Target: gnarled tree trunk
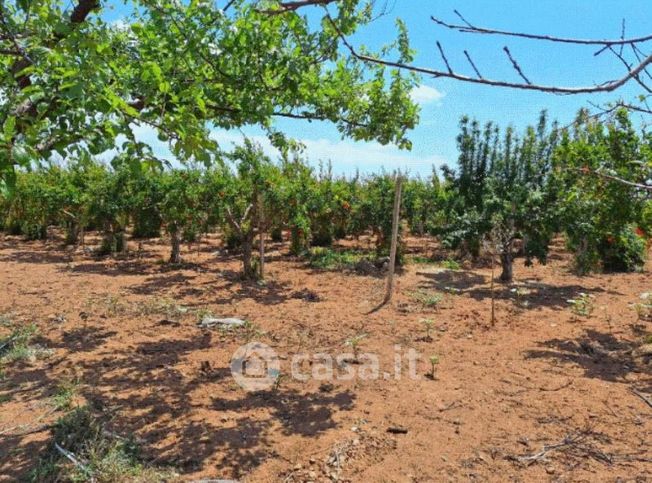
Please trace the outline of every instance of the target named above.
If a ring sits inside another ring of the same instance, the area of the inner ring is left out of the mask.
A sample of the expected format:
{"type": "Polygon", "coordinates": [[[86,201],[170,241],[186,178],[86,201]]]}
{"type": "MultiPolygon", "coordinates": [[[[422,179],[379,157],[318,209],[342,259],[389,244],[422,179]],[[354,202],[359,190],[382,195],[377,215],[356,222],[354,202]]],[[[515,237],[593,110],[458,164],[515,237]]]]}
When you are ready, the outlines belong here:
{"type": "Polygon", "coordinates": [[[169,262],[172,263],[177,264],[181,263],[181,259],[180,252],[181,242],[178,231],[179,230],[175,229],[170,232],[171,240],[171,252],[169,262]]]}

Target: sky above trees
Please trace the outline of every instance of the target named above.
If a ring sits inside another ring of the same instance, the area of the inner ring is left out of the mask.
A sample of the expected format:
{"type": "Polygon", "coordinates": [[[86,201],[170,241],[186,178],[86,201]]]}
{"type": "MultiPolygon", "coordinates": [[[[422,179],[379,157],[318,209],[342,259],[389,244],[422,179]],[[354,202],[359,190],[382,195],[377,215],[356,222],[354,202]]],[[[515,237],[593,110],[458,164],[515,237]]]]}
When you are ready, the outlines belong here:
{"type": "MultiPolygon", "coordinates": [[[[621,22],[625,19],[626,37],[648,34],[652,21],[652,11],[645,0],[630,0],[597,2],[589,0],[551,0],[544,2],[524,2],[517,0],[497,0],[489,2],[464,2],[457,0],[422,1],[416,0],[387,0],[386,14],[351,39],[356,47],[364,45],[374,48],[395,39],[395,18],[402,18],[408,26],[412,47],[418,52],[414,64],[430,67],[445,68],[436,48],[436,40],[441,42],[454,69],[473,74],[462,53],[468,49],[483,76],[519,80],[502,49],[506,44],[518,60],[525,73],[547,84],[582,85],[622,76],[625,68],[612,56],[593,56],[596,47],[563,46],[501,37],[475,36],[449,31],[433,24],[430,15],[454,22],[456,9],[475,25],[576,38],[618,38],[621,34],[621,22]]],[[[413,98],[422,106],[421,123],[411,134],[413,149],[409,152],[373,143],[357,143],[351,140],[341,140],[335,128],[326,123],[289,120],[278,120],[278,126],[290,136],[302,141],[307,146],[306,153],[313,164],[331,159],[335,173],[352,174],[357,169],[364,172],[401,168],[416,174],[429,174],[432,165],[455,164],[457,153],[455,138],[460,117],[467,113],[482,121],[492,120],[502,125],[522,126],[534,122],[542,109],[548,109],[551,118],[559,120],[562,125],[571,121],[579,108],[589,106],[588,102],[603,103],[621,98],[630,100],[641,92],[634,81],[612,94],[563,96],[467,84],[451,80],[424,77],[422,86],[413,92],[413,98]]],[[[275,154],[261,130],[246,127],[242,132],[215,130],[214,137],[226,147],[242,139],[242,133],[258,141],[269,154],[275,154]]],[[[169,151],[148,128],[139,128],[140,137],[151,144],[159,156],[171,159],[169,151]]],[[[126,14],[118,9],[106,14],[118,24],[126,14]]],[[[634,120],[644,121],[634,114],[634,120]]]]}

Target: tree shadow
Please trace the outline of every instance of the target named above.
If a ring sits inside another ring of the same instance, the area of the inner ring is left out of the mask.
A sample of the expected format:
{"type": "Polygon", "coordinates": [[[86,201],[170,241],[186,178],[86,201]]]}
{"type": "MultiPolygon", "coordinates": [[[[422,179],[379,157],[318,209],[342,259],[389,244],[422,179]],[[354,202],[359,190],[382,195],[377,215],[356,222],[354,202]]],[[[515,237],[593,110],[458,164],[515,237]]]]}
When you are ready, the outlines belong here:
{"type": "MultiPolygon", "coordinates": [[[[100,326],[88,326],[74,328],[72,331],[64,331],[61,342],[55,343],[47,341],[48,347],[64,349],[74,352],[90,352],[100,347],[110,338],[118,334],[117,331],[108,330],[100,326]]],[[[37,343],[39,338],[36,338],[37,343]]]]}
{"type": "Polygon", "coordinates": [[[281,424],[285,435],[297,434],[308,437],[312,437],[337,426],[332,418],[334,411],[348,410],[352,409],[355,397],[350,391],[344,391],[336,394],[326,395],[319,393],[305,394],[295,390],[261,391],[247,394],[244,398],[236,399],[212,398],[212,405],[214,409],[222,411],[249,411],[263,409],[268,409],[271,413],[281,424]]]}
{"type": "Polygon", "coordinates": [[[432,289],[445,292],[463,293],[476,300],[481,301],[493,298],[497,300],[508,301],[522,309],[533,309],[545,307],[556,309],[569,307],[568,300],[577,297],[579,293],[593,294],[600,293],[622,296],[620,292],[598,288],[588,288],[577,284],[563,285],[556,285],[546,284],[536,280],[523,279],[512,285],[506,285],[496,280],[492,294],[489,277],[469,271],[461,271],[444,270],[437,272],[416,272],[427,279],[418,286],[422,289],[432,289]]]}
{"type": "Polygon", "coordinates": [[[188,287],[196,277],[177,272],[168,275],[154,274],[150,276],[142,283],[138,285],[129,287],[128,290],[134,294],[145,295],[155,295],[162,291],[167,292],[172,288],[188,287]]]}
{"type": "Polygon", "coordinates": [[[542,349],[525,351],[525,359],[552,359],[580,367],[584,372],[585,377],[594,378],[610,382],[624,382],[627,375],[634,373],[642,374],[640,382],[646,386],[640,388],[647,392],[652,391],[652,368],[643,359],[634,357],[631,351],[638,346],[635,342],[619,340],[612,335],[588,328],[583,336],[575,340],[553,339],[541,343],[542,349]]]}
{"type": "MultiPolygon", "coordinates": [[[[29,250],[18,250],[8,254],[0,255],[0,262],[36,264],[49,264],[68,263],[73,261],[73,254],[64,252],[59,249],[48,249],[44,247],[35,247],[29,250]]],[[[6,247],[0,247],[1,249],[6,247]]]]}
{"type": "Polygon", "coordinates": [[[434,271],[417,271],[417,275],[424,276],[426,280],[419,285],[419,288],[426,289],[435,289],[441,291],[449,291],[451,288],[457,291],[465,291],[476,286],[488,283],[488,278],[482,275],[469,271],[464,271],[441,269],[434,271]]]}
{"type": "Polygon", "coordinates": [[[220,459],[217,468],[223,478],[239,477],[241,472],[247,472],[274,456],[271,438],[280,424],[282,434],[312,437],[337,426],[334,417],[336,411],[349,410],[353,407],[354,395],[347,391],[335,394],[305,393],[289,388],[253,393],[234,390],[229,367],[217,367],[204,373],[189,374],[179,367],[186,357],[214,347],[213,333],[205,331],[188,338],[140,343],[135,347],[77,363],[77,368],[83,381],[96,381],[92,386],[84,386],[83,395],[95,409],[110,416],[111,424],[117,434],[133,434],[143,442],[143,453],[147,459],[158,464],[170,464],[185,473],[209,469],[205,462],[219,454],[220,459]],[[198,404],[192,398],[192,393],[200,388],[203,392],[209,387],[216,392],[206,404],[198,404]],[[199,411],[210,411],[214,417],[198,419],[192,415],[199,411]],[[233,412],[230,419],[219,417],[228,411],[233,412]]]}

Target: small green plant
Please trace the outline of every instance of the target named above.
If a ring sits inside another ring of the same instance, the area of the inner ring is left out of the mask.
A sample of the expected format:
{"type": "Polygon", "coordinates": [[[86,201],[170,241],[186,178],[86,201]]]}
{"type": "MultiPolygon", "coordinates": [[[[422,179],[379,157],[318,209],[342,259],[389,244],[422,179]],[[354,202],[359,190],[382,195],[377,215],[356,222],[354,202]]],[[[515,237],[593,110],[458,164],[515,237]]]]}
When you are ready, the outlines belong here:
{"type": "Polygon", "coordinates": [[[29,480],[34,482],[49,481],[95,481],[99,482],[128,481],[151,482],[172,480],[176,476],[172,471],[150,466],[141,458],[138,444],[131,438],[122,438],[108,430],[103,420],[93,414],[89,408],[85,406],[76,408],[62,416],[55,424],[52,430],[53,439],[49,447],[41,457],[37,466],[29,476],[29,480]]]}
{"type": "Polygon", "coordinates": [[[287,378],[287,376],[281,372],[277,372],[279,373],[275,377],[272,389],[274,392],[278,392],[280,388],[281,382],[287,378]]]}
{"type": "Polygon", "coordinates": [[[439,293],[422,290],[413,291],[410,295],[416,301],[427,307],[433,308],[438,306],[443,299],[443,295],[439,293]]]}
{"type": "Polygon", "coordinates": [[[53,351],[36,344],[31,344],[33,337],[37,334],[38,330],[34,324],[30,324],[15,328],[9,336],[0,340],[0,365],[8,364],[13,362],[20,361],[34,362],[39,359],[43,359],[49,357],[53,351]]]}
{"type": "Polygon", "coordinates": [[[72,408],[73,399],[77,396],[79,390],[80,382],[78,379],[64,379],[57,385],[55,394],[51,397],[52,404],[56,410],[68,410],[72,408]]]}
{"type": "Polygon", "coordinates": [[[429,361],[431,365],[431,371],[429,375],[430,378],[434,380],[436,379],[436,366],[439,364],[440,360],[438,355],[432,355],[429,357],[429,361]]]}
{"type": "Polygon", "coordinates": [[[641,302],[632,305],[637,313],[639,320],[652,320],[652,293],[647,292],[640,295],[641,302]]]}
{"type": "Polygon", "coordinates": [[[408,262],[414,264],[422,264],[426,265],[435,263],[431,258],[418,255],[415,255],[408,258],[408,262]]]}
{"type": "Polygon", "coordinates": [[[1,314],[0,315],[0,326],[5,327],[10,327],[12,324],[12,318],[10,314],[8,313],[3,313],[1,314]]]}
{"type": "Polygon", "coordinates": [[[364,253],[348,250],[339,251],[324,247],[315,247],[310,250],[309,255],[309,265],[313,268],[324,270],[343,270],[352,268],[365,257],[364,253]]]}
{"type": "Polygon", "coordinates": [[[182,317],[189,312],[188,308],[178,304],[174,300],[166,298],[151,298],[143,301],[134,303],[131,311],[137,315],[159,315],[171,319],[177,319],[182,317]]]}
{"type": "Polygon", "coordinates": [[[422,319],[421,322],[424,326],[426,334],[425,335],[423,339],[423,340],[427,341],[431,341],[433,340],[432,335],[432,333],[434,329],[434,323],[435,323],[433,319],[422,319]]]}
{"type": "MultiPolygon", "coordinates": [[[[257,338],[261,337],[264,333],[256,325],[249,321],[245,321],[245,322],[239,329],[240,333],[244,339],[246,343],[251,342],[257,338]]],[[[222,330],[230,330],[226,328],[222,330]]]]}
{"type": "Polygon", "coordinates": [[[571,306],[571,310],[574,314],[585,317],[589,317],[594,309],[594,296],[589,294],[583,293],[579,293],[575,299],[570,299],[567,301],[571,306]]]}
{"type": "Polygon", "coordinates": [[[445,268],[446,269],[456,271],[456,270],[460,270],[461,266],[458,261],[457,261],[453,259],[449,258],[440,262],[441,267],[445,268]]]}
{"type": "Polygon", "coordinates": [[[348,339],[345,343],[345,345],[350,346],[353,352],[355,362],[359,362],[360,349],[360,345],[362,341],[366,336],[366,334],[359,334],[348,339]]]}
{"type": "Polygon", "coordinates": [[[86,304],[89,309],[99,305],[103,310],[106,316],[113,317],[127,314],[130,311],[128,306],[119,296],[110,294],[103,297],[89,299],[86,304]]]}

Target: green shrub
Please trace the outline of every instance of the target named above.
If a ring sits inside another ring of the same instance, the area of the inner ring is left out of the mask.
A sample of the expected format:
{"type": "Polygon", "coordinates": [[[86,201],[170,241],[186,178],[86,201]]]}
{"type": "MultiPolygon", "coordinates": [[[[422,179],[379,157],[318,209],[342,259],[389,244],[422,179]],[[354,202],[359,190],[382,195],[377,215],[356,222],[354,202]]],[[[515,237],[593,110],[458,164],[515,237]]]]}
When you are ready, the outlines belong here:
{"type": "Polygon", "coordinates": [[[605,271],[622,272],[630,272],[642,270],[645,264],[647,256],[647,246],[645,238],[636,233],[634,226],[628,225],[619,233],[613,236],[606,237],[600,245],[598,249],[605,271]]]}
{"type": "Polygon", "coordinates": [[[310,259],[309,263],[312,268],[327,270],[340,270],[353,268],[355,264],[362,260],[366,256],[362,253],[348,250],[339,251],[324,247],[315,247],[310,250],[309,255],[310,259]]]}

